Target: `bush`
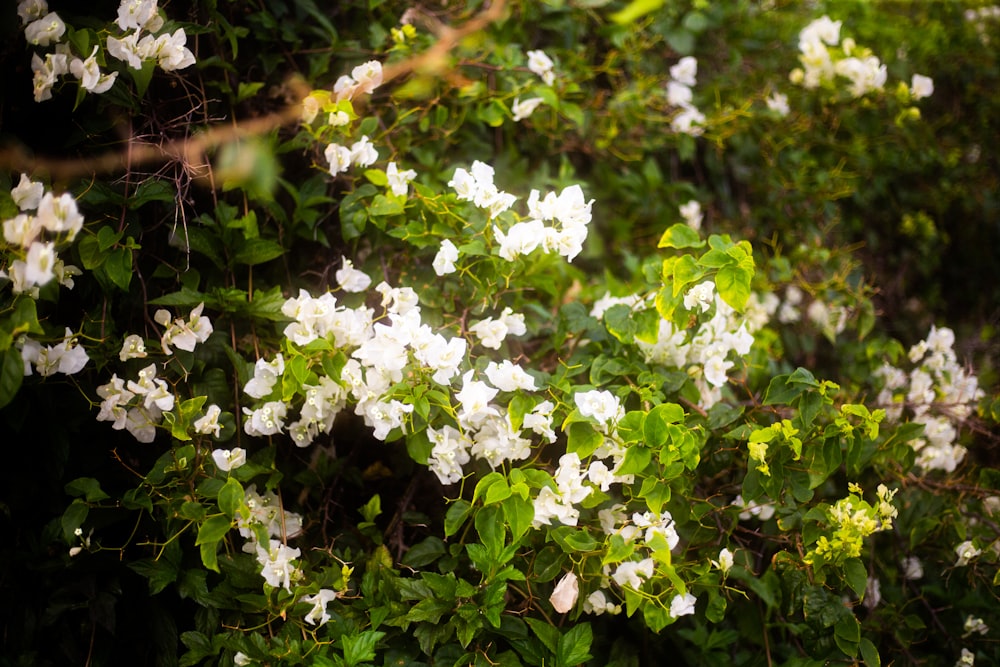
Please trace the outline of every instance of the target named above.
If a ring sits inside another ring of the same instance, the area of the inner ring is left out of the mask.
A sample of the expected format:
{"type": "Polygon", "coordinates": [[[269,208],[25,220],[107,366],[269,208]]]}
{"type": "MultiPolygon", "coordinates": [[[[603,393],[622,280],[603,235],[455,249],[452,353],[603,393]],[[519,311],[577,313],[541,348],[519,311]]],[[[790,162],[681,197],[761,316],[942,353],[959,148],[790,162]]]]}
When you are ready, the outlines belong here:
{"type": "Polygon", "coordinates": [[[996,661],[998,528],[996,301],[988,288],[995,255],[995,156],[989,153],[996,64],[983,47],[999,37],[993,8],[843,3],[813,9],[794,3],[498,2],[431,9],[388,1],[323,8],[314,3],[103,3],[85,10],[26,0],[8,13],[0,211],[4,219],[0,295],[0,414],[5,434],[3,588],[3,664],[642,665],[670,652],[686,664],[967,664],[996,661]]]}

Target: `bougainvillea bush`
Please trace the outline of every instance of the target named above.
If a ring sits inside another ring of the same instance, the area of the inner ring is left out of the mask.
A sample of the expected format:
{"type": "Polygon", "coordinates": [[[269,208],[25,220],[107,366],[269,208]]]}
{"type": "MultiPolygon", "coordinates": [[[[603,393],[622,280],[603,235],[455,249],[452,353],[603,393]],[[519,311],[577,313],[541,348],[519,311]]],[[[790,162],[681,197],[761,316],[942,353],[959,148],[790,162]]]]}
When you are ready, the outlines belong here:
{"type": "Polygon", "coordinates": [[[315,665],[648,665],[992,664],[999,660],[1000,472],[997,468],[996,156],[992,152],[1000,10],[976,4],[614,2],[370,3],[112,1],[84,6],[27,0],[6,8],[0,188],[0,414],[3,424],[2,664],[315,665]]]}

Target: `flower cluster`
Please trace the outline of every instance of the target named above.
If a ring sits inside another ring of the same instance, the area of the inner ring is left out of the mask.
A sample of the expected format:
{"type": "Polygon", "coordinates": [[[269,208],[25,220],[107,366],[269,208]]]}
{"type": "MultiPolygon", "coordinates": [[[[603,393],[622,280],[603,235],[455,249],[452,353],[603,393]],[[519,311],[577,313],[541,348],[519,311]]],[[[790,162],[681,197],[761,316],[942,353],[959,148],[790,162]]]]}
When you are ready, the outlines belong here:
{"type": "MultiPolygon", "coordinates": [[[[36,102],[52,99],[52,89],[61,76],[71,73],[79,80],[81,88],[89,93],[105,93],[114,85],[119,72],[102,72],[99,61],[100,45],[94,45],[90,53],[81,58],[73,56],[69,44],[61,42],[68,28],[56,12],[49,12],[46,0],[22,0],[18,5],[18,14],[25,26],[25,35],[28,42],[36,46],[47,47],[54,44],[54,51],[45,54],[44,58],[37,53],[33,54],[32,63],[34,94],[36,102]]],[[[182,69],[195,64],[194,54],[186,47],[186,35],[182,28],[172,33],[155,34],[163,28],[164,19],[157,6],[157,0],[122,0],[115,23],[122,33],[119,37],[108,36],[105,45],[107,54],[126,63],[133,69],[142,69],[144,62],[155,60],[160,68],[167,72],[182,69]]]]}
{"type": "Polygon", "coordinates": [[[554,64],[547,54],[540,50],[527,51],[529,70],[540,77],[546,85],[552,86],[555,79],[554,64]]]}
{"type": "Polygon", "coordinates": [[[0,271],[0,277],[11,281],[13,294],[26,294],[37,299],[40,288],[54,279],[64,286],[71,289],[74,285],[72,277],[81,273],[77,267],[66,264],[58,257],[57,246],[66,246],[73,242],[83,226],[83,217],[79,212],[75,199],[68,192],[56,197],[52,192],[45,192],[43,184],[29,179],[26,174],[21,174],[19,183],[11,191],[11,196],[22,213],[3,222],[3,237],[8,249],[8,256],[17,258],[9,260],[5,269],[0,271]]]}
{"type": "Polygon", "coordinates": [[[671,122],[671,127],[675,132],[698,136],[702,134],[705,117],[693,103],[693,87],[696,83],[697,67],[697,59],[692,56],[686,56],[670,68],[670,79],[666,85],[667,102],[673,106],[680,108],[680,112],[674,116],[671,122]]]}
{"type": "Polygon", "coordinates": [[[803,68],[793,70],[790,76],[791,81],[810,89],[833,83],[836,75],[850,79],[849,90],[852,96],[861,97],[874,90],[882,90],[887,77],[886,66],[867,50],[858,48],[851,38],[840,40],[841,22],[832,20],[826,15],[809,23],[799,34],[799,59],[803,68]],[[829,49],[840,45],[839,52],[829,49]],[[851,54],[856,52],[860,58],[851,54]]]}
{"type": "Polygon", "coordinates": [[[923,437],[911,442],[917,453],[917,466],[924,472],[937,469],[952,473],[965,456],[966,449],[957,443],[958,429],[965,419],[971,415],[976,403],[985,394],[979,387],[977,377],[959,365],[953,348],[955,337],[951,329],[932,327],[927,337],[910,348],[907,359],[914,365],[909,373],[888,363],[879,368],[874,375],[882,381],[882,388],[877,398],[878,404],[885,406],[887,419],[894,422],[902,418],[905,410],[911,415],[913,421],[924,425],[923,437]]]}
{"type": "Polygon", "coordinates": [[[745,314],[741,316],[716,293],[713,282],[705,281],[692,286],[685,295],[684,307],[692,312],[706,315],[712,311],[708,319],[703,319],[695,330],[678,329],[672,322],[661,318],[656,341],[650,343],[637,339],[636,343],[645,356],[647,362],[686,370],[693,378],[701,394],[701,407],[708,408],[721,400],[721,389],[728,380],[728,372],[736,366],[731,357],[744,357],[749,353],[754,340],[753,334],[773,315],[775,303],[762,301],[754,294],[748,302],[745,314]]]}
{"type": "Polygon", "coordinates": [[[821,535],[815,545],[803,560],[814,565],[824,561],[841,563],[844,559],[860,557],[864,538],[876,532],[891,529],[893,518],[897,516],[898,511],[891,502],[898,490],[890,490],[884,485],[880,484],[877,489],[878,502],[872,506],[861,497],[861,488],[853,483],[849,485],[850,494],[827,509],[827,522],[833,529],[831,536],[821,535]]]}
{"type": "MultiPolygon", "coordinates": [[[[113,374],[109,382],[98,387],[96,391],[101,400],[97,421],[110,421],[114,430],[128,430],[139,442],[148,443],[155,441],[157,427],[163,422],[163,414],[174,409],[177,400],[166,380],[157,376],[157,364],[152,363],[140,370],[134,380],[124,380],[113,374]]],[[[202,314],[204,304],[199,304],[189,314],[188,318],[173,318],[169,311],[160,308],[153,318],[166,329],[160,340],[160,347],[165,355],[174,354],[171,346],[192,352],[197,344],[205,342],[214,330],[211,320],[202,314]]],[[[218,436],[221,428],[218,419],[222,410],[216,405],[210,405],[201,417],[193,422],[195,433],[218,436]]],[[[119,356],[122,361],[147,358],[148,354],[143,337],[133,334],[125,337],[119,356]]]]}

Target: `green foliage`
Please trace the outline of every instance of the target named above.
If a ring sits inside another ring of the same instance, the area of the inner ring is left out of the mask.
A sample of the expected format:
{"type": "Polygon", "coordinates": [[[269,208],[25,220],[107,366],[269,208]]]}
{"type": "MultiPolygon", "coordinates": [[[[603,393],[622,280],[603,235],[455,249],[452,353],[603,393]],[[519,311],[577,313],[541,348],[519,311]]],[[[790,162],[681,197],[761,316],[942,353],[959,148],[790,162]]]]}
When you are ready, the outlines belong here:
{"type": "Polygon", "coordinates": [[[996,264],[995,60],[984,46],[1000,38],[991,12],[949,4],[894,5],[622,1],[472,3],[427,10],[401,3],[211,2],[165,5],[138,20],[157,50],[137,50],[138,68],[116,55],[126,33],[109,8],[61,10],[68,71],[40,76],[54,45],[28,43],[35,17],[8,26],[0,183],[0,411],[7,457],[0,513],[10,525],[0,594],[19,603],[1,614],[3,653],[11,664],[528,665],[637,665],[672,656],[688,665],[954,663],[968,650],[983,662],[1000,660],[995,647],[999,473],[992,450],[1000,417],[991,295],[981,281],[996,264]],[[810,46],[800,32],[825,12],[841,25],[810,46]],[[81,73],[95,47],[93,68],[117,76],[106,88],[81,73]],[[934,77],[929,98],[913,74],[934,77]]]}

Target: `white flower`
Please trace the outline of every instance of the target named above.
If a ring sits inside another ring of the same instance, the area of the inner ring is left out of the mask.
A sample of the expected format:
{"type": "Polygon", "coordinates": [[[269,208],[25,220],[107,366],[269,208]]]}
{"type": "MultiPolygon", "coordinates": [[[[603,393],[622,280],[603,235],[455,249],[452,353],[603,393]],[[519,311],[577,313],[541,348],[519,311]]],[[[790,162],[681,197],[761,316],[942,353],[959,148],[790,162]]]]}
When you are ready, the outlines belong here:
{"type": "Polygon", "coordinates": [[[29,44],[40,46],[48,46],[54,42],[58,42],[66,31],[65,23],[61,19],[55,12],[51,12],[43,17],[34,21],[26,26],[25,31],[25,37],[29,44]]]}
{"type": "Polygon", "coordinates": [[[962,647],[961,656],[955,664],[955,667],[973,667],[975,662],[975,654],[967,649],[962,647]]]}
{"type": "Polygon", "coordinates": [[[145,358],[147,354],[144,341],[140,335],[133,334],[126,337],[123,343],[119,356],[120,360],[123,362],[129,359],[138,358],[145,358]]]}
{"type": "Polygon", "coordinates": [[[351,161],[361,167],[367,167],[378,160],[378,154],[372,143],[366,134],[359,141],[354,143],[350,149],[351,161]]]}
{"type": "MultiPolygon", "coordinates": [[[[212,434],[217,438],[219,437],[222,425],[218,423],[218,419],[221,414],[221,409],[218,405],[212,404],[207,409],[205,415],[195,421],[193,425],[196,433],[207,435],[212,434]]],[[[243,460],[239,464],[233,463],[231,467],[237,467],[245,461],[245,452],[238,448],[232,450],[235,457],[237,452],[243,452],[243,460]]]]}
{"type": "Polygon", "coordinates": [[[677,618],[681,616],[695,614],[695,609],[696,597],[689,593],[682,595],[676,595],[671,601],[669,613],[672,618],[677,618]]]}
{"type": "Polygon", "coordinates": [[[592,391],[574,393],[574,401],[581,415],[585,417],[592,417],[602,425],[606,425],[609,421],[616,422],[624,416],[624,410],[618,398],[609,391],[591,390],[592,391]]]}
{"type": "Polygon", "coordinates": [[[702,313],[707,312],[710,307],[714,304],[714,297],[715,285],[714,281],[708,280],[691,287],[685,295],[683,303],[686,309],[692,310],[697,306],[702,313]]]}
{"type": "Polygon", "coordinates": [[[727,371],[734,366],[734,362],[728,361],[719,355],[714,355],[705,362],[703,369],[705,380],[714,387],[722,387],[728,380],[727,375],[727,371]]]}
{"type": "Polygon", "coordinates": [[[356,91],[371,94],[383,81],[383,68],[379,61],[372,60],[353,68],[351,75],[356,84],[356,91]]]}
{"type": "Polygon", "coordinates": [[[959,544],[954,550],[956,554],[957,558],[955,565],[959,567],[967,565],[971,560],[977,557],[981,554],[981,550],[975,547],[971,541],[967,540],[959,544]]]}
{"type": "Polygon", "coordinates": [[[115,81],[118,73],[102,74],[95,58],[99,47],[95,45],[91,54],[86,60],[73,59],[69,66],[71,72],[81,81],[81,85],[86,91],[99,94],[108,91],[115,81]]]}
{"type": "Polygon", "coordinates": [[[329,621],[331,617],[326,611],[327,604],[338,597],[338,593],[330,589],[322,589],[315,595],[302,596],[301,601],[314,606],[303,619],[311,625],[323,625],[329,621]]]}
{"type": "Polygon", "coordinates": [[[32,56],[31,66],[33,74],[33,88],[35,102],[51,99],[51,90],[60,76],[68,72],[67,54],[63,53],[47,53],[44,60],[37,53],[32,56]]]}
{"type": "Polygon", "coordinates": [[[12,198],[21,211],[32,210],[37,208],[44,193],[44,187],[42,183],[30,180],[26,174],[22,173],[18,185],[11,190],[11,194],[12,198]]]}
{"type": "Polygon", "coordinates": [[[354,269],[353,264],[350,259],[342,258],[342,267],[335,273],[335,277],[342,290],[349,292],[361,292],[367,289],[372,282],[370,277],[360,270],[354,269]]]}
{"type": "Polygon", "coordinates": [[[687,56],[682,58],[674,65],[669,70],[671,78],[676,81],[687,86],[694,86],[696,83],[697,67],[698,63],[696,58],[691,56],[687,56]]]}
{"type": "Polygon", "coordinates": [[[28,284],[42,286],[49,282],[54,276],[54,266],[57,259],[54,243],[33,242],[29,247],[25,261],[25,279],[28,284]]]}
{"type": "Polygon", "coordinates": [[[679,207],[679,211],[686,224],[698,232],[701,228],[703,217],[702,209],[700,203],[696,200],[691,200],[679,207]]]}
{"type": "Polygon", "coordinates": [[[918,74],[913,74],[911,81],[910,93],[915,100],[923,99],[932,95],[934,91],[934,87],[933,80],[929,77],[918,74]]]}
{"type": "Polygon", "coordinates": [[[768,108],[768,109],[777,113],[782,117],[787,116],[790,112],[787,95],[776,92],[764,100],[768,108]]]}
{"type": "Polygon", "coordinates": [[[324,154],[329,164],[329,171],[332,176],[336,176],[340,173],[347,171],[351,164],[352,155],[350,149],[339,144],[331,143],[325,149],[324,154]]]}
{"type": "Polygon", "coordinates": [[[838,45],[839,40],[839,34],[842,23],[841,21],[833,21],[826,14],[808,24],[800,33],[799,37],[800,41],[800,49],[803,42],[816,42],[820,41],[832,46],[838,45]]]}
{"type": "Polygon", "coordinates": [[[243,448],[236,447],[231,450],[217,449],[212,452],[212,457],[216,466],[220,471],[227,472],[242,466],[246,463],[246,452],[243,448]]]}
{"type": "Polygon", "coordinates": [[[687,134],[694,136],[700,136],[703,132],[702,126],[705,121],[705,116],[695,108],[692,107],[682,108],[682,110],[671,120],[671,127],[675,132],[687,134]]]}
{"type": "Polygon", "coordinates": [[[140,32],[137,31],[126,35],[120,39],[109,36],[106,42],[107,52],[115,58],[125,62],[133,69],[137,70],[141,69],[145,54],[139,47],[140,32]]]}
{"type": "Polygon", "coordinates": [[[44,195],[39,201],[36,214],[38,220],[46,230],[58,234],[66,233],[68,240],[72,240],[82,228],[84,220],[78,209],[76,201],[68,192],[56,197],[50,192],[44,195]]]}
{"type": "Polygon", "coordinates": [[[527,391],[536,391],[535,379],[525,372],[522,367],[506,359],[500,363],[492,361],[485,368],[485,373],[492,384],[502,391],[511,392],[519,389],[527,391]]]}
{"type": "Polygon", "coordinates": [[[569,572],[562,577],[556,585],[549,599],[549,600],[556,612],[561,613],[566,613],[573,609],[578,598],[579,592],[579,586],[577,577],[573,572],[569,572]]]}
{"type": "Polygon", "coordinates": [[[158,15],[157,0],[122,0],[118,10],[117,24],[124,32],[133,29],[141,29],[156,33],[162,26],[162,18],[158,15]]]}
{"type": "Polygon", "coordinates": [[[718,561],[711,561],[711,564],[718,569],[725,575],[730,570],[734,563],[733,554],[727,548],[723,548],[720,552],[718,557],[718,561]]]}
{"type": "Polygon", "coordinates": [[[524,119],[528,118],[543,101],[542,99],[537,97],[524,100],[516,98],[511,108],[513,115],[513,121],[518,122],[524,119]]]}
{"type": "Polygon", "coordinates": [[[252,664],[252,660],[245,654],[241,652],[237,652],[234,656],[233,660],[235,665],[238,667],[246,667],[252,664]]]}
{"type": "Polygon", "coordinates": [[[619,564],[611,578],[620,586],[624,588],[628,587],[638,591],[641,587],[643,580],[652,577],[654,569],[654,564],[652,558],[647,558],[640,562],[628,561],[619,564]]]}
{"type": "Polygon", "coordinates": [[[267,583],[274,588],[282,587],[291,593],[291,583],[293,579],[297,579],[300,573],[291,561],[299,557],[301,553],[299,549],[291,548],[279,541],[272,539],[266,550],[261,544],[256,545],[257,560],[262,567],[261,573],[267,583]]]}
{"type": "Polygon", "coordinates": [[[400,172],[395,162],[390,162],[387,166],[385,171],[389,188],[396,196],[406,196],[408,191],[408,185],[416,176],[416,172],[411,169],[400,172]]]}
{"type": "Polygon", "coordinates": [[[605,613],[614,614],[620,613],[621,607],[608,601],[604,591],[598,590],[592,593],[584,602],[583,608],[584,612],[596,615],[601,615],[605,613]]]}
{"type": "Polygon", "coordinates": [[[901,562],[901,567],[905,578],[911,580],[920,580],[924,575],[924,573],[921,561],[916,556],[907,556],[901,562]]]}
{"type": "Polygon", "coordinates": [[[173,34],[165,33],[157,37],[150,48],[148,53],[149,57],[157,57],[159,67],[165,71],[173,71],[186,68],[196,63],[193,53],[186,46],[186,34],[183,28],[179,28],[173,34]]]}
{"type": "Polygon", "coordinates": [[[44,16],[48,11],[48,6],[46,0],[21,0],[18,5],[17,10],[18,15],[23,23],[27,24],[44,16]]]}
{"type": "Polygon", "coordinates": [[[691,105],[693,98],[693,94],[692,90],[689,86],[677,81],[669,81],[667,84],[667,100],[670,105],[681,107],[687,107],[691,105]]]}
{"type": "Polygon", "coordinates": [[[977,618],[969,614],[966,619],[964,625],[965,636],[977,633],[984,635],[988,633],[989,629],[988,625],[981,618],[977,618]]]}
{"type": "Polygon", "coordinates": [[[455,272],[456,268],[454,262],[458,260],[459,254],[457,247],[450,240],[445,239],[442,243],[440,248],[433,261],[432,265],[436,274],[442,276],[455,272]]]}
{"type": "Polygon", "coordinates": [[[552,85],[554,81],[554,65],[551,59],[541,50],[533,50],[527,52],[529,70],[539,76],[548,85],[552,85]]]}

